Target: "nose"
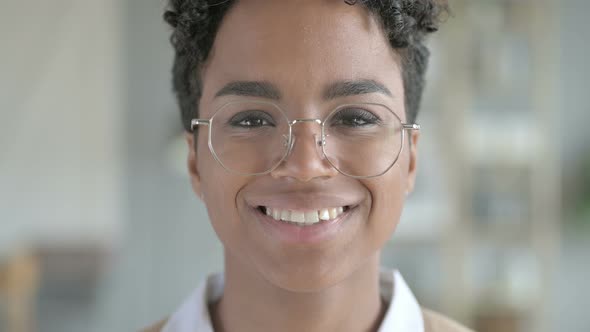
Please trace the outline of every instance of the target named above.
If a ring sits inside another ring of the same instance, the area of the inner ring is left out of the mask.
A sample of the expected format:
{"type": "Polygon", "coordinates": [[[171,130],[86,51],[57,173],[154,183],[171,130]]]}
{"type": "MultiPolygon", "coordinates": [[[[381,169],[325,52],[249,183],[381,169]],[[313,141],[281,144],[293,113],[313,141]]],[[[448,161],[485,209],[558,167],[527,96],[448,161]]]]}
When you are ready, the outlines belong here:
{"type": "Polygon", "coordinates": [[[278,167],[271,172],[271,176],[275,178],[292,178],[302,182],[307,182],[316,179],[326,179],[337,175],[338,171],[330,164],[322,152],[321,143],[321,128],[316,120],[294,120],[292,123],[292,140],[288,155],[286,157],[278,167]],[[293,125],[298,123],[298,127],[293,125]]]}

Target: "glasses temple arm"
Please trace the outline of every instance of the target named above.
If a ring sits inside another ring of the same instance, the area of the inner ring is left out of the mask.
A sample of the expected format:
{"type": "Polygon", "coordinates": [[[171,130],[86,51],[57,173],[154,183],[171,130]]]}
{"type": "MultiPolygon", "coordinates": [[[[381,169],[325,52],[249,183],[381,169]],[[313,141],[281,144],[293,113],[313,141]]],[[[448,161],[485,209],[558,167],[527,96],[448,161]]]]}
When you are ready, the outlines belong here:
{"type": "Polygon", "coordinates": [[[191,119],[191,124],[190,128],[192,132],[193,131],[197,129],[197,126],[201,125],[205,125],[209,126],[210,124],[210,120],[202,119],[193,119],[192,121],[191,119]]]}
{"type": "Polygon", "coordinates": [[[420,130],[421,128],[422,127],[418,124],[404,124],[406,123],[402,124],[403,129],[410,130],[420,130]]]}

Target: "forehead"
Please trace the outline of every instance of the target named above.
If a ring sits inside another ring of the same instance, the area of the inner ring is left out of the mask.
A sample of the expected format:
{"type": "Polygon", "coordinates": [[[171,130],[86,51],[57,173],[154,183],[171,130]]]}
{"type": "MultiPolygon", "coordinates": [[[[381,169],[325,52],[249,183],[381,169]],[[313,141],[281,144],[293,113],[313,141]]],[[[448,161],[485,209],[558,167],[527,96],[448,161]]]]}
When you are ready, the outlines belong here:
{"type": "Polygon", "coordinates": [[[212,100],[217,90],[230,81],[268,81],[279,87],[286,98],[321,98],[322,88],[337,80],[371,79],[380,82],[394,92],[402,90],[397,55],[390,47],[377,19],[361,5],[349,6],[342,0],[319,0],[277,1],[243,0],[237,2],[224,18],[218,32],[208,61],[203,71],[203,101],[212,100]]]}

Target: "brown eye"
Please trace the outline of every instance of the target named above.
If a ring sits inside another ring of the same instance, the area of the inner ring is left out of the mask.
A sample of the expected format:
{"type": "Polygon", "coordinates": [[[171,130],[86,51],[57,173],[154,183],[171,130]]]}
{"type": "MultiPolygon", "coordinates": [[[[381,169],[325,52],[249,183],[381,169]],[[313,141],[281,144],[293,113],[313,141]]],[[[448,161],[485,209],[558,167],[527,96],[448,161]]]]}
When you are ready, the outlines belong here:
{"type": "Polygon", "coordinates": [[[333,117],[331,121],[331,126],[357,127],[364,127],[374,125],[380,123],[380,119],[376,115],[369,111],[363,109],[349,108],[337,112],[333,117]]]}
{"type": "Polygon", "coordinates": [[[275,126],[272,116],[267,113],[263,111],[243,111],[233,116],[229,121],[229,125],[233,127],[246,128],[257,128],[267,126],[275,126]]]}

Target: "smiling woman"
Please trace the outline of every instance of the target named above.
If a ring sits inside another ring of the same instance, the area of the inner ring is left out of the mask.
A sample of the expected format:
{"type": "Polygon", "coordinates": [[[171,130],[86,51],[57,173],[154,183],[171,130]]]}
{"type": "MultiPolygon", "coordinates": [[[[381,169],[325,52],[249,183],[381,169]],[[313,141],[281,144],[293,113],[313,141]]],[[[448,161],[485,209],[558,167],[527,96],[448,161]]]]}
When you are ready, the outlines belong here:
{"type": "Polygon", "coordinates": [[[444,3],[431,0],[351,1],[192,1],[174,0],[164,18],[174,27],[172,41],[176,51],[174,83],[185,126],[188,149],[188,169],[194,191],[205,202],[212,225],[224,247],[225,271],[208,278],[169,319],[151,330],[171,332],[218,331],[465,331],[461,326],[421,308],[398,272],[380,269],[380,251],[397,227],[406,195],[414,189],[420,126],[414,123],[419,106],[428,54],[422,42],[427,33],[436,31],[439,17],[447,8],[444,3]],[[206,125],[209,130],[196,130],[206,125]]]}

